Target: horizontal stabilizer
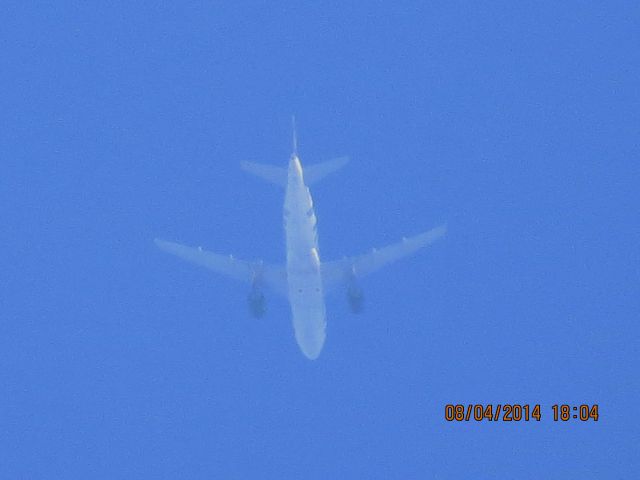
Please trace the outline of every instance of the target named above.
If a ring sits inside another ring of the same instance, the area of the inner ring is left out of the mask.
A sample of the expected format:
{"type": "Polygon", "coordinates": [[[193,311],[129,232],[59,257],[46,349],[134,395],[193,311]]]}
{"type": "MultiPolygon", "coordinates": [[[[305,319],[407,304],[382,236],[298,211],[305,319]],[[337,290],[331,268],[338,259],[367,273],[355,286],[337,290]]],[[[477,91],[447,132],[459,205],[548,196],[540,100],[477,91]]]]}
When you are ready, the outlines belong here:
{"type": "Polygon", "coordinates": [[[303,168],[303,174],[306,185],[310,186],[311,185],[318,182],[328,175],[344,167],[349,161],[349,156],[344,156],[309,166],[303,168]]]}
{"type": "Polygon", "coordinates": [[[241,168],[247,172],[275,184],[285,188],[287,184],[287,171],[285,168],[255,163],[247,161],[241,161],[241,168]]]}
{"type": "MultiPolygon", "coordinates": [[[[280,186],[286,189],[288,178],[288,169],[271,165],[262,164],[246,161],[241,161],[241,168],[245,171],[269,182],[280,186]]],[[[303,167],[303,175],[306,186],[310,186],[318,182],[330,174],[340,169],[349,162],[349,156],[344,156],[309,166],[303,167]]]]}

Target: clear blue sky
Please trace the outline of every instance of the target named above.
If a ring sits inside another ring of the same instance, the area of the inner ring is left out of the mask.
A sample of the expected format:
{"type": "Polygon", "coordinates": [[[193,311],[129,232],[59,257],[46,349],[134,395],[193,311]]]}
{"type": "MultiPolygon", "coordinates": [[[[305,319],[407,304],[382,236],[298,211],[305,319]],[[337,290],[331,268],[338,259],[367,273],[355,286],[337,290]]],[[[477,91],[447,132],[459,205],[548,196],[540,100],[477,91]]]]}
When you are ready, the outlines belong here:
{"type": "Polygon", "coordinates": [[[640,6],[633,2],[293,2],[60,2],[27,6],[22,2],[4,2],[0,38],[0,202],[2,206],[0,312],[0,479],[402,478],[407,479],[632,479],[640,469],[638,372],[639,304],[640,6]],[[350,166],[313,189],[324,259],[359,253],[446,222],[450,232],[444,241],[364,282],[366,309],[360,316],[351,316],[342,293],[328,299],[328,339],[319,361],[306,361],[294,342],[287,303],[269,296],[269,315],[257,321],[248,314],[245,287],[159,253],[151,241],[158,236],[248,258],[283,261],[282,192],[241,172],[241,159],[284,165],[290,153],[290,114],[297,114],[301,160],[309,164],[348,153],[350,166]],[[445,423],[445,403],[541,403],[544,417],[540,423],[445,423]],[[551,404],[600,404],[600,422],[553,422],[551,404]]]}

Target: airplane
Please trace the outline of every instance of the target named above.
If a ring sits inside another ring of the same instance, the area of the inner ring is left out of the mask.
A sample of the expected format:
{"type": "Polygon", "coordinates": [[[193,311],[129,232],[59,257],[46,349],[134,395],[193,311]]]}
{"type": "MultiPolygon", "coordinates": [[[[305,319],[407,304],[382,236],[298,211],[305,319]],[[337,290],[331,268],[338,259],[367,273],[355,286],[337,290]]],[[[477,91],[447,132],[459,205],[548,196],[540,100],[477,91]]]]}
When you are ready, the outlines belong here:
{"type": "Polygon", "coordinates": [[[298,153],[298,145],[294,119],[293,124],[293,150],[287,168],[242,161],[240,166],[247,172],[284,188],[285,196],[283,212],[286,247],[286,265],[273,265],[258,261],[243,261],[231,255],[223,255],[204,250],[200,247],[191,247],[159,239],[154,240],[160,249],[187,261],[249,284],[251,289],[247,299],[252,313],[255,317],[262,317],[266,311],[264,287],[289,299],[296,341],[302,353],[310,360],[316,360],[322,351],[326,337],[326,323],[325,294],[341,286],[346,289],[347,298],[352,312],[357,313],[362,311],[364,297],[358,282],[362,278],[399,259],[405,257],[434,242],[445,234],[446,226],[442,225],[383,248],[373,250],[360,256],[348,257],[335,261],[321,262],[318,245],[316,216],[309,187],[346,165],[349,157],[342,157],[303,168],[298,153]]]}

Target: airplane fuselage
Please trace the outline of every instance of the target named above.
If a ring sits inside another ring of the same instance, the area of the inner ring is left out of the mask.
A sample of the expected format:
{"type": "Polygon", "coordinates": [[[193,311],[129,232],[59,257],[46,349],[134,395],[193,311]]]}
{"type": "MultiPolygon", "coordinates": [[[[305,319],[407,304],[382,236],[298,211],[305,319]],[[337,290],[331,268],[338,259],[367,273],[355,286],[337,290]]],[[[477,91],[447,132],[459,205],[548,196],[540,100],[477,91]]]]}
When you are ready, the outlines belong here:
{"type": "Polygon", "coordinates": [[[299,158],[294,154],[289,162],[284,208],[284,225],[286,240],[286,266],[289,297],[296,340],[302,352],[311,360],[318,357],[323,347],[326,335],[326,316],[317,239],[316,220],[310,191],[304,182],[304,177],[299,158]]]}
{"type": "Polygon", "coordinates": [[[247,299],[253,316],[260,317],[265,313],[265,297],[263,287],[288,298],[290,305],[295,336],[299,348],[307,358],[313,360],[319,357],[324,345],[326,336],[326,314],[324,294],[341,287],[345,288],[351,310],[358,314],[362,309],[363,294],[358,285],[360,279],[399,259],[407,256],[430,244],[444,235],[447,227],[443,225],[361,255],[321,263],[319,254],[315,212],[308,185],[312,185],[344,166],[349,159],[345,156],[308,166],[304,173],[297,152],[297,142],[294,124],[293,141],[293,152],[287,168],[241,161],[242,168],[247,172],[286,189],[283,213],[286,247],[286,266],[267,264],[261,261],[248,261],[194,247],[159,239],[154,240],[159,248],[182,259],[237,280],[243,281],[251,286],[251,291],[247,299]]]}

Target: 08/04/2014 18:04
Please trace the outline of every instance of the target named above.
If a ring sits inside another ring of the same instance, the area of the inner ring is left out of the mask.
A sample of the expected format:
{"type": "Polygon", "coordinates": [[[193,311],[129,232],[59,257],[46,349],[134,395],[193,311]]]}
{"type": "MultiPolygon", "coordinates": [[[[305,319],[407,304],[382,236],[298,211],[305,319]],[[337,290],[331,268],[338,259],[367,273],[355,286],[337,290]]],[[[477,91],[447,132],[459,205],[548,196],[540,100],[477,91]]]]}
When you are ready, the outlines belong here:
{"type": "MultiPolygon", "coordinates": [[[[490,421],[514,422],[525,421],[540,421],[544,415],[540,404],[447,404],[445,408],[445,420],[449,422],[490,421]]],[[[551,408],[551,418],[555,421],[567,422],[572,420],[584,422],[591,421],[597,422],[599,418],[599,404],[582,404],[578,405],[562,404],[553,404],[551,408]]]]}

